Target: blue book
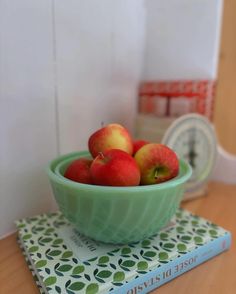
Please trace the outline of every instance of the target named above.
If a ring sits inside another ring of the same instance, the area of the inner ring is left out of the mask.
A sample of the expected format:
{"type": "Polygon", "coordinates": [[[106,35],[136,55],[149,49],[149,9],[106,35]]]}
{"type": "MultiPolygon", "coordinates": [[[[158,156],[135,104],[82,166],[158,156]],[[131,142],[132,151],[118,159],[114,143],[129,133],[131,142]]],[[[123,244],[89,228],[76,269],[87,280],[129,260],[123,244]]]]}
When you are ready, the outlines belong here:
{"type": "Polygon", "coordinates": [[[179,209],[168,226],[164,228],[157,234],[142,241],[124,245],[112,245],[94,241],[79,233],[64,217],[60,212],[49,214],[44,214],[31,218],[22,219],[16,222],[18,232],[19,242],[31,270],[37,282],[40,292],[44,294],[49,293],[84,293],[88,294],[101,293],[125,293],[129,294],[146,293],[173,279],[203,262],[230,248],[231,238],[230,232],[210,222],[183,209],[179,209]]]}

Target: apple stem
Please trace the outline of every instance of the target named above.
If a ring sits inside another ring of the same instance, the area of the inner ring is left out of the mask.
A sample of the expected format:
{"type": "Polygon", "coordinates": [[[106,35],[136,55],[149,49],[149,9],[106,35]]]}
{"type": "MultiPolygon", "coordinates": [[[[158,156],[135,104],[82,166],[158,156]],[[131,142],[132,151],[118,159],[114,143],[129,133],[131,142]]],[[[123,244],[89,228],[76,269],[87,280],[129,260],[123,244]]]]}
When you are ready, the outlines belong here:
{"type": "Polygon", "coordinates": [[[155,179],[158,179],[159,175],[158,177],[158,170],[156,168],[154,176],[155,179]]]}
{"type": "Polygon", "coordinates": [[[101,126],[103,129],[104,125],[104,121],[101,122],[101,126]]]}
{"type": "Polygon", "coordinates": [[[103,160],[105,158],[103,153],[101,152],[97,153],[102,157],[103,160]]]}

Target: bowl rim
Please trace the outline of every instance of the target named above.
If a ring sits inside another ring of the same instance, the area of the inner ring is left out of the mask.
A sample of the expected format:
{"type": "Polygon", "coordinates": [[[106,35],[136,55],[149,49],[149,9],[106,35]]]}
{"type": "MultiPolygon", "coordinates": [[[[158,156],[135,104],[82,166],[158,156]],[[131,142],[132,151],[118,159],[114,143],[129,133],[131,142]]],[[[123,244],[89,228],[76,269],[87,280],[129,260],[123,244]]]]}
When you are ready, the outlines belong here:
{"type": "Polygon", "coordinates": [[[112,186],[107,186],[93,185],[75,182],[62,176],[56,175],[53,169],[52,171],[52,167],[57,161],[57,165],[63,163],[61,162],[72,160],[82,156],[92,156],[88,151],[80,151],[76,152],[73,152],[62,155],[50,161],[46,168],[46,172],[50,180],[52,180],[64,185],[68,185],[72,188],[85,188],[91,191],[104,191],[108,192],[121,191],[126,192],[146,191],[159,190],[176,186],[185,182],[191,177],[192,173],[192,169],[189,163],[179,157],[180,168],[185,169],[185,173],[180,177],[178,176],[168,181],[162,183],[149,185],[129,186],[122,187],[112,186]]]}

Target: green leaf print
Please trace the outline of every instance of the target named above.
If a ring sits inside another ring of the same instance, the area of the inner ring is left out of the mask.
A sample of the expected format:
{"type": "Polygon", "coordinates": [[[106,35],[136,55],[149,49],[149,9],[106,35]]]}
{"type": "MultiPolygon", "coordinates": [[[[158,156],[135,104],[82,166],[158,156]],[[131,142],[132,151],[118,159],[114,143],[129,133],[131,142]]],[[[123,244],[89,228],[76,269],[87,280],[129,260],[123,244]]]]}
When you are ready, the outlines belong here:
{"type": "Polygon", "coordinates": [[[55,286],[55,288],[56,292],[60,294],[61,292],[62,294],[61,288],[59,286],[55,286]]]}
{"type": "Polygon", "coordinates": [[[186,245],[182,243],[178,243],[177,246],[178,251],[181,252],[186,252],[187,250],[187,249],[186,245]]]}
{"type": "Polygon", "coordinates": [[[72,272],[72,275],[77,275],[83,272],[84,272],[85,269],[83,265],[79,265],[75,267],[74,268],[72,272]]]}
{"type": "Polygon", "coordinates": [[[25,227],[27,225],[23,223],[19,223],[21,224],[17,224],[17,228],[20,229],[25,227]]]}
{"type": "Polygon", "coordinates": [[[47,219],[45,217],[44,219],[40,219],[38,222],[39,225],[41,225],[47,222],[47,219]]]}
{"type": "Polygon", "coordinates": [[[217,235],[218,235],[216,230],[210,229],[212,230],[209,230],[210,235],[213,237],[217,237],[217,235]]]}
{"type": "Polygon", "coordinates": [[[176,212],[176,216],[177,218],[181,218],[182,214],[181,212],[176,212]]]}
{"type": "Polygon", "coordinates": [[[113,281],[115,282],[119,282],[123,281],[125,277],[125,273],[121,271],[117,271],[119,272],[114,273],[113,277],[113,281]]]}
{"type": "Polygon", "coordinates": [[[168,249],[172,249],[176,246],[175,245],[174,243],[165,243],[163,246],[163,248],[168,249]]]}
{"type": "Polygon", "coordinates": [[[139,271],[142,271],[147,269],[148,267],[148,263],[145,261],[141,261],[139,262],[138,262],[137,266],[139,271]]]}
{"type": "Polygon", "coordinates": [[[144,246],[144,248],[148,246],[149,246],[151,242],[149,241],[151,240],[143,240],[141,244],[143,248],[144,246]]]}
{"type": "Polygon", "coordinates": [[[150,257],[151,258],[156,256],[156,252],[152,251],[146,251],[143,256],[146,257],[150,257]]]}
{"type": "Polygon", "coordinates": [[[183,227],[184,226],[189,223],[188,222],[187,220],[181,220],[180,223],[183,227]]]}
{"type": "Polygon", "coordinates": [[[55,229],[53,228],[50,228],[46,229],[47,230],[43,233],[46,235],[48,235],[55,231],[55,229]]]}
{"type": "Polygon", "coordinates": [[[181,236],[181,241],[185,242],[189,242],[192,238],[192,237],[188,235],[185,235],[181,236]]]}
{"type": "Polygon", "coordinates": [[[73,283],[69,286],[70,291],[71,290],[74,291],[78,291],[84,288],[85,284],[82,282],[75,282],[73,283]]]}
{"type": "Polygon", "coordinates": [[[210,224],[210,225],[212,228],[217,229],[218,227],[219,226],[213,223],[210,224]]]}
{"type": "Polygon", "coordinates": [[[199,222],[195,220],[194,220],[191,222],[193,226],[198,226],[199,224],[199,222]]]}
{"type": "Polygon", "coordinates": [[[176,228],[177,232],[179,233],[183,233],[184,231],[184,227],[179,226],[179,227],[176,228]]]}
{"type": "Polygon", "coordinates": [[[39,232],[44,231],[45,227],[41,226],[35,226],[32,228],[32,232],[35,233],[39,232]]]}
{"type": "Polygon", "coordinates": [[[164,261],[168,259],[168,257],[169,257],[167,252],[161,252],[158,254],[159,258],[160,261],[164,261]]]}
{"type": "Polygon", "coordinates": [[[55,239],[52,244],[54,246],[58,245],[63,243],[63,239],[62,239],[58,238],[60,239],[55,239]]]}
{"type": "Polygon", "coordinates": [[[107,256],[101,256],[98,261],[98,264],[103,264],[109,262],[109,257],[107,256]]]}
{"type": "Polygon", "coordinates": [[[195,233],[202,235],[203,235],[207,232],[206,231],[205,229],[199,229],[195,231],[197,232],[195,233]]]}
{"type": "Polygon", "coordinates": [[[163,240],[168,240],[168,236],[170,236],[166,233],[160,233],[160,239],[163,240]]]}
{"type": "Polygon", "coordinates": [[[71,257],[73,254],[73,252],[71,251],[65,251],[62,256],[61,258],[64,259],[71,257]]]}
{"type": "Polygon", "coordinates": [[[63,252],[60,250],[53,250],[47,253],[49,254],[46,255],[53,256],[57,256],[61,254],[63,252]]]}
{"type": "Polygon", "coordinates": [[[33,246],[28,249],[29,253],[33,253],[39,250],[39,247],[37,246],[33,246]]]}
{"type": "Polygon", "coordinates": [[[27,234],[23,236],[23,240],[27,240],[31,238],[32,236],[32,234],[27,234]]]}
{"type": "Polygon", "coordinates": [[[133,267],[135,264],[135,262],[131,260],[127,260],[123,262],[122,261],[122,266],[127,267],[133,267]]]}
{"type": "Polygon", "coordinates": [[[35,265],[37,267],[35,268],[40,268],[45,266],[47,263],[47,261],[45,260],[41,260],[37,261],[35,265]]]}
{"type": "Polygon", "coordinates": [[[48,243],[52,241],[52,238],[44,238],[39,241],[42,243],[48,243]]]}
{"type": "Polygon", "coordinates": [[[57,280],[58,279],[54,276],[49,276],[51,277],[46,278],[44,281],[45,286],[49,286],[55,284],[57,280]]]}
{"type": "Polygon", "coordinates": [[[97,273],[97,277],[102,278],[107,278],[111,276],[112,274],[112,272],[107,270],[102,270],[104,271],[101,271],[97,273]]]}
{"type": "Polygon", "coordinates": [[[90,284],[89,284],[86,289],[86,294],[94,294],[98,293],[99,288],[98,284],[94,283],[90,284]]]}
{"type": "Polygon", "coordinates": [[[98,258],[96,257],[86,260],[90,262],[97,260],[96,259],[98,258]]]}
{"type": "Polygon", "coordinates": [[[61,272],[66,272],[71,270],[72,266],[70,265],[65,265],[67,264],[59,266],[57,270],[61,272]]]}
{"type": "Polygon", "coordinates": [[[122,255],[126,255],[131,253],[131,249],[128,247],[124,247],[123,249],[122,247],[121,253],[122,255]]]}
{"type": "Polygon", "coordinates": [[[195,236],[194,239],[195,244],[199,245],[203,243],[203,241],[202,237],[199,236],[195,236]]]}

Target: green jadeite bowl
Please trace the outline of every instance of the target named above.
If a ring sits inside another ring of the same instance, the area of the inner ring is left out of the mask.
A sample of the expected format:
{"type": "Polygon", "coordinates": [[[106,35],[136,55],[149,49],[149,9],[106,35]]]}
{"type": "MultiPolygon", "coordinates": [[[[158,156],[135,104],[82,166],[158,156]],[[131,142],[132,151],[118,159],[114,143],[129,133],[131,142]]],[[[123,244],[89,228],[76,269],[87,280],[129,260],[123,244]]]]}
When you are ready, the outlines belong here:
{"type": "Polygon", "coordinates": [[[173,179],[160,184],[130,187],[116,187],[92,185],[77,183],[63,177],[64,172],[67,166],[74,160],[81,157],[86,157],[90,156],[89,152],[83,151],[61,156],[51,161],[47,169],[47,173],[52,187],[53,193],[60,209],[64,215],[76,228],[80,232],[87,236],[99,241],[116,244],[123,244],[138,241],[151,236],[156,233],[168,223],[178,208],[183,195],[185,182],[191,177],[191,167],[184,161],[180,159],[180,168],[179,175],[173,179]]]}

